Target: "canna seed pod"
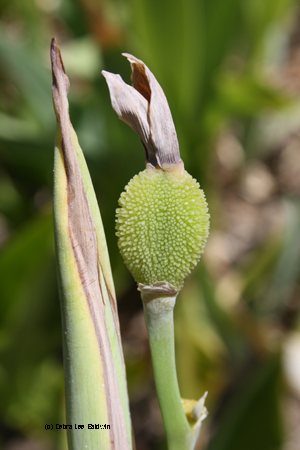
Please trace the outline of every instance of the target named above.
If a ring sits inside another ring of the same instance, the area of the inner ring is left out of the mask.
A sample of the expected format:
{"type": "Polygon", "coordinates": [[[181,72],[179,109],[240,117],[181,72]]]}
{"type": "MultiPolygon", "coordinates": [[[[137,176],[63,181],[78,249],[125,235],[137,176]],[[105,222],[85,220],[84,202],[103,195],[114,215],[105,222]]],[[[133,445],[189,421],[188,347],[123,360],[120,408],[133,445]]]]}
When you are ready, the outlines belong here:
{"type": "Polygon", "coordinates": [[[133,178],[126,187],[119,200],[120,207],[117,211],[117,232],[119,248],[126,264],[136,281],[149,286],[158,281],[166,281],[180,290],[186,277],[196,265],[204,248],[208,234],[209,218],[204,194],[199,185],[185,170],[181,174],[160,170],[149,166],[133,178]]]}
{"type": "Polygon", "coordinates": [[[126,85],[119,75],[103,72],[109,87],[113,107],[121,119],[131,126],[139,135],[144,146],[146,155],[146,169],[133,177],[120,197],[116,223],[119,249],[127,266],[138,284],[150,286],[158,282],[167,282],[180,291],[186,277],[197,264],[204,249],[209,232],[209,215],[204,193],[200,188],[199,183],[185,171],[181,158],[175,128],[166,98],[160,86],[154,76],[143,62],[130,55],[125,54],[131,63],[133,87],[126,85]]]}

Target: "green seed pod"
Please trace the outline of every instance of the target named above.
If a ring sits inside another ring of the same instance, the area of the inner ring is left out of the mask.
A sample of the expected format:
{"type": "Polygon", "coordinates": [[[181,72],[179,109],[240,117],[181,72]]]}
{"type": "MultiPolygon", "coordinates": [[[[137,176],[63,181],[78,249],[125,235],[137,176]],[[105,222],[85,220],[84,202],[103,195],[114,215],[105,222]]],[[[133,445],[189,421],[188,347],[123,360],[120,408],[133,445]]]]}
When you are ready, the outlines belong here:
{"type": "Polygon", "coordinates": [[[126,187],[119,200],[121,208],[117,209],[117,232],[119,249],[128,268],[137,282],[150,286],[158,281],[166,281],[180,290],[186,277],[196,265],[204,248],[209,232],[209,217],[207,205],[203,191],[199,188],[199,184],[184,169],[180,174],[161,170],[149,166],[133,178],[126,187]]]}
{"type": "Polygon", "coordinates": [[[198,262],[203,251],[209,232],[209,214],[204,194],[199,185],[184,169],[183,163],[180,157],[178,141],[170,110],[164,93],[154,76],[144,63],[131,55],[125,54],[131,64],[133,87],[126,85],[119,75],[103,72],[109,87],[112,105],[119,117],[137,132],[143,144],[146,155],[146,169],[133,178],[126,187],[119,200],[120,207],[117,211],[117,232],[119,248],[126,264],[138,284],[150,286],[158,282],[167,282],[178,290],[182,287],[185,279],[198,262]]]}

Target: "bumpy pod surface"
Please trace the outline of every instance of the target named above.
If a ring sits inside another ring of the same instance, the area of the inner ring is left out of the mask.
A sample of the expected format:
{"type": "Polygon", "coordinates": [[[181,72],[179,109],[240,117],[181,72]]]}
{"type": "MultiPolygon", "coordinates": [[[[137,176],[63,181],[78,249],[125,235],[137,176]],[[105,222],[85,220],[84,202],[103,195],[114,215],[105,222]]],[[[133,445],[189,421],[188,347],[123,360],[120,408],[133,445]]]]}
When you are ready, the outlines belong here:
{"type": "Polygon", "coordinates": [[[204,194],[200,188],[198,182],[185,171],[179,175],[148,166],[145,170],[134,176],[126,187],[119,200],[120,208],[117,209],[117,219],[116,223],[119,249],[127,266],[138,283],[150,285],[158,281],[167,281],[178,289],[182,287],[184,280],[198,262],[203,251],[209,232],[209,218],[208,209],[204,194]]]}

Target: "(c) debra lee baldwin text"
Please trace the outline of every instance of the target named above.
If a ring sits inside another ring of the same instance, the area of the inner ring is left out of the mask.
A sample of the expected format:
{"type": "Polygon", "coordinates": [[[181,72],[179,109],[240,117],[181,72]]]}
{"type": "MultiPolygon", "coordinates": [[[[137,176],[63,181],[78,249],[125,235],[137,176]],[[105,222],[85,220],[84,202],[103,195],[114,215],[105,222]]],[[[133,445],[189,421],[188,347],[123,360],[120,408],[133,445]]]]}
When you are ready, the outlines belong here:
{"type": "MultiPolygon", "coordinates": [[[[98,424],[87,424],[87,428],[89,429],[93,429],[102,430],[110,429],[110,425],[108,424],[102,424],[104,425],[98,424]]],[[[73,425],[65,424],[56,424],[55,429],[73,429],[73,425]]],[[[45,429],[48,430],[53,430],[54,428],[53,424],[45,424],[45,429]]],[[[75,424],[74,427],[74,429],[76,429],[80,430],[85,428],[85,425],[79,425],[75,424]]]]}

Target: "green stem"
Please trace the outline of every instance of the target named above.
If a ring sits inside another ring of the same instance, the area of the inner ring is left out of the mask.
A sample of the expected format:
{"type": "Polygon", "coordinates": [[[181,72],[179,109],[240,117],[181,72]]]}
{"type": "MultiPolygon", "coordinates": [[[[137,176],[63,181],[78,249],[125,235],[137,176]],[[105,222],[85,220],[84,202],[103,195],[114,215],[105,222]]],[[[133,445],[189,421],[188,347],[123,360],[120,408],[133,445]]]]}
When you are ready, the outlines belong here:
{"type": "Polygon", "coordinates": [[[192,430],[189,424],[182,406],[176,371],[174,337],[173,311],[175,304],[177,293],[173,296],[144,292],[141,288],[146,323],[149,339],[156,389],[167,437],[168,445],[168,450],[191,450],[194,446],[194,440],[192,436],[192,430]]]}

